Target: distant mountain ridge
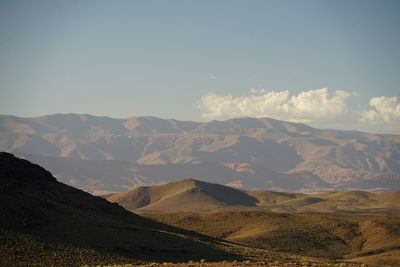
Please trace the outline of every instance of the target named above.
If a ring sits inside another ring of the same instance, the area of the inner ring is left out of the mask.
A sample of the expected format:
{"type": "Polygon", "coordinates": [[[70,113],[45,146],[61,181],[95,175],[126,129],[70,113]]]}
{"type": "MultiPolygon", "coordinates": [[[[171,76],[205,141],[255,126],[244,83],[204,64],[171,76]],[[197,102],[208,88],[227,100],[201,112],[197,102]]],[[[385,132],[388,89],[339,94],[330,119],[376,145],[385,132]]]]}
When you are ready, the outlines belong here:
{"type": "MultiPolygon", "coordinates": [[[[200,162],[176,164],[159,164],[155,165],[139,164],[134,162],[110,160],[99,161],[75,159],[71,158],[62,158],[16,153],[19,156],[41,165],[50,170],[61,181],[97,195],[106,194],[112,192],[121,192],[140,185],[151,185],[160,184],[190,177],[190,178],[223,184],[235,187],[241,187],[263,189],[263,185],[267,183],[268,188],[280,191],[285,189],[288,191],[299,191],[325,188],[330,189],[329,185],[311,173],[293,174],[277,173],[267,169],[249,164],[239,164],[212,162],[200,162]]],[[[384,185],[381,180],[380,186],[384,185]]]]}
{"type": "MultiPolygon", "coordinates": [[[[40,162],[60,179],[75,179],[80,188],[90,191],[100,190],[95,177],[74,176],[69,173],[58,173],[50,158],[68,158],[93,161],[116,160],[137,166],[162,166],[170,165],[173,169],[185,165],[188,170],[185,177],[177,175],[177,178],[203,178],[191,175],[190,165],[196,170],[196,164],[217,164],[229,167],[234,175],[224,178],[224,183],[247,189],[257,188],[262,189],[309,192],[358,189],[377,191],[392,191],[400,188],[400,136],[371,134],[354,131],[324,130],[312,128],[304,124],[285,122],[267,118],[242,118],[201,123],[188,121],[166,120],[153,117],[133,117],[126,119],[116,119],[88,115],[66,114],[56,114],[35,118],[22,118],[4,115],[0,116],[0,149],[8,152],[30,154],[32,158],[43,156],[48,157],[48,162],[42,157],[40,162]],[[283,178],[301,184],[292,188],[288,182],[279,183],[283,178]]],[[[127,187],[171,181],[161,176],[142,176],[137,174],[137,167],[118,178],[129,180],[127,187]]],[[[112,191],[113,183],[104,184],[108,191],[112,191]]],[[[219,175],[208,175],[211,183],[219,175]]],[[[221,179],[214,182],[221,183],[221,179]]]]}

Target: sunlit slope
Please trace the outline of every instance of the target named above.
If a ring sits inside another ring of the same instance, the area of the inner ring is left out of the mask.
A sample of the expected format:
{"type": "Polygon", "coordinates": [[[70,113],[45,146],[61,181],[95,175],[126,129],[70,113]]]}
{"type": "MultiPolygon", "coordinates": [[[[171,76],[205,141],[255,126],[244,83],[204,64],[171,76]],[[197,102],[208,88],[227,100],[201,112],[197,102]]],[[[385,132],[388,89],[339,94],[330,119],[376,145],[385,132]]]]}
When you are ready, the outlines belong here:
{"type": "Polygon", "coordinates": [[[226,211],[222,212],[188,213],[177,213],[153,214],[149,216],[165,223],[246,245],[264,248],[274,251],[285,252],[302,256],[310,256],[324,258],[343,258],[349,261],[359,257],[360,262],[380,262],[373,259],[381,257],[381,262],[394,265],[399,263],[400,237],[400,218],[377,215],[366,216],[362,215],[346,215],[310,213],[274,213],[258,211],[226,211]]]}
{"type": "Polygon", "coordinates": [[[396,215],[400,214],[400,202],[398,198],[400,191],[395,192],[375,193],[360,191],[337,192],[318,194],[304,194],[283,192],[265,191],[244,191],[222,185],[191,179],[185,179],[174,182],[156,186],[144,186],[136,188],[126,192],[118,193],[105,196],[109,201],[117,203],[129,210],[137,212],[156,212],[160,213],[182,211],[202,211],[228,209],[245,209],[260,210],[278,212],[314,212],[337,213],[362,213],[387,214],[396,215]]]}
{"type": "Polygon", "coordinates": [[[127,192],[119,193],[109,196],[107,200],[117,203],[129,210],[133,210],[137,209],[141,211],[156,212],[186,211],[205,210],[229,206],[256,206],[257,199],[248,195],[242,191],[229,187],[217,184],[208,183],[191,179],[187,179],[158,186],[147,186],[134,189],[127,192]]]}

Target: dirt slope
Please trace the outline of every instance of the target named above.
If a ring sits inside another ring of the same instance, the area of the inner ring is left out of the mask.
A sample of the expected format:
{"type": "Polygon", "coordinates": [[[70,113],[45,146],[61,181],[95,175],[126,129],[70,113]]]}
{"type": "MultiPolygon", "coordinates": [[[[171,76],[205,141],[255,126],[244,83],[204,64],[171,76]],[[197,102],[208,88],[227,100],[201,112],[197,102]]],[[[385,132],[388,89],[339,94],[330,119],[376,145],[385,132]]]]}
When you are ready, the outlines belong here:
{"type": "Polygon", "coordinates": [[[105,197],[111,202],[117,203],[129,210],[137,212],[155,212],[160,213],[182,211],[196,211],[244,209],[279,212],[310,212],[368,214],[389,214],[396,215],[400,214],[400,200],[398,198],[400,191],[395,192],[375,193],[360,191],[337,192],[318,194],[304,194],[283,192],[265,191],[243,191],[227,186],[191,179],[186,179],[157,186],[142,186],[125,192],[108,195],[105,197]]]}
{"type": "Polygon", "coordinates": [[[218,241],[183,230],[161,224],[134,214],[117,205],[56,181],[48,171],[27,161],[16,158],[10,154],[2,152],[0,156],[0,212],[1,216],[0,225],[0,266],[76,266],[88,264],[92,265],[131,261],[182,261],[205,257],[225,259],[231,257],[229,253],[216,248],[218,241]]]}
{"type": "Polygon", "coordinates": [[[358,262],[397,265],[400,261],[400,217],[391,217],[380,215],[369,216],[358,215],[308,213],[284,214],[255,211],[226,211],[222,212],[149,214],[147,216],[169,224],[246,245],[263,248],[279,252],[286,252],[301,256],[310,256],[322,258],[331,258],[358,262]]]}
{"type": "Polygon", "coordinates": [[[141,187],[125,192],[112,195],[106,199],[111,202],[115,202],[129,210],[133,210],[137,209],[142,211],[153,212],[161,211],[168,212],[174,211],[201,210],[208,210],[228,206],[256,206],[257,199],[239,190],[222,185],[209,183],[191,179],[187,179],[158,186],[151,186],[141,187]]]}

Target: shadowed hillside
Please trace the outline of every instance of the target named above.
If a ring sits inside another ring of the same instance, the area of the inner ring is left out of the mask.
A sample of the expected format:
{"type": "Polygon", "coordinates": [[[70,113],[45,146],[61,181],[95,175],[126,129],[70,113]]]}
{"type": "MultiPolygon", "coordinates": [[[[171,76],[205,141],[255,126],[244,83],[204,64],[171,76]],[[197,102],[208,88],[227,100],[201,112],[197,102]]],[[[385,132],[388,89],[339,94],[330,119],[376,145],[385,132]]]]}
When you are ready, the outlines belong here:
{"type": "Polygon", "coordinates": [[[16,158],[11,154],[0,152],[0,212],[1,216],[0,227],[0,266],[77,266],[85,264],[104,264],[145,261],[185,261],[204,258],[217,259],[224,259],[236,257],[217,248],[219,241],[152,221],[129,212],[117,205],[56,181],[48,171],[27,161],[16,158]]]}

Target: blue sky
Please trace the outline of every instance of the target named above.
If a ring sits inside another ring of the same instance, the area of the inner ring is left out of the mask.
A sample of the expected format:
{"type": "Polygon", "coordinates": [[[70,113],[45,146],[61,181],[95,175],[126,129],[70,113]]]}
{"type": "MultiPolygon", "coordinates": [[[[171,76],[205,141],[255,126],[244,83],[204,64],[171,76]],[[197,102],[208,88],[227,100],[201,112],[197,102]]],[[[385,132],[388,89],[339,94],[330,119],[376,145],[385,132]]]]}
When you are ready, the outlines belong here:
{"type": "Polygon", "coordinates": [[[255,1],[150,1],[84,1],[14,1],[1,0],[0,8],[0,113],[29,117],[55,113],[84,113],[122,118],[137,115],[146,115],[196,121],[245,116],[270,116],[278,119],[302,122],[319,127],[400,133],[400,15],[400,1],[377,0],[255,1]]]}

